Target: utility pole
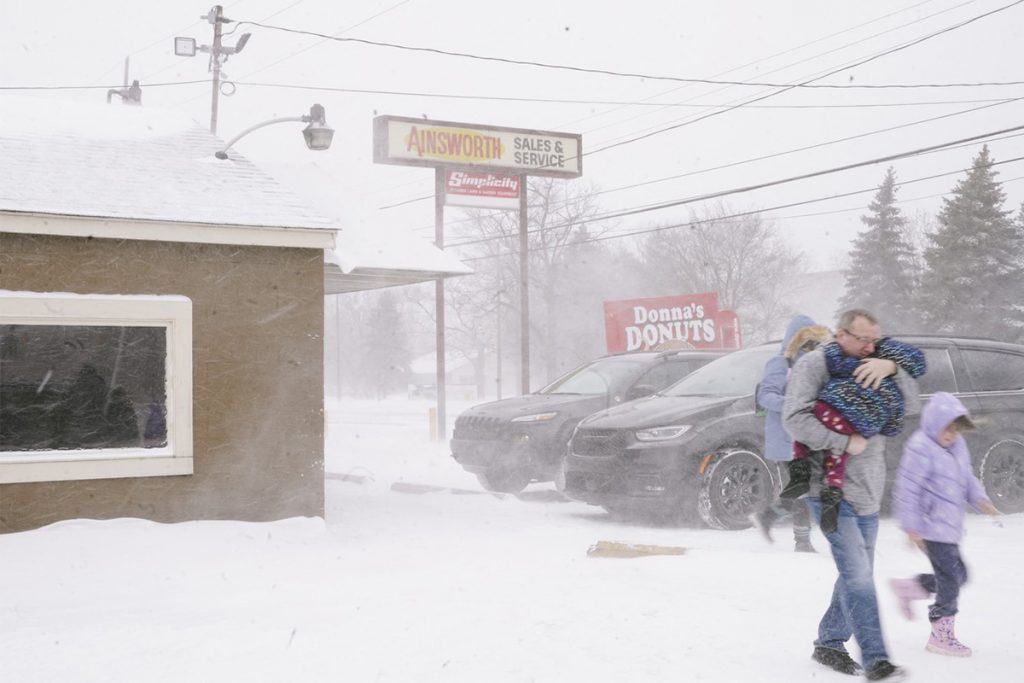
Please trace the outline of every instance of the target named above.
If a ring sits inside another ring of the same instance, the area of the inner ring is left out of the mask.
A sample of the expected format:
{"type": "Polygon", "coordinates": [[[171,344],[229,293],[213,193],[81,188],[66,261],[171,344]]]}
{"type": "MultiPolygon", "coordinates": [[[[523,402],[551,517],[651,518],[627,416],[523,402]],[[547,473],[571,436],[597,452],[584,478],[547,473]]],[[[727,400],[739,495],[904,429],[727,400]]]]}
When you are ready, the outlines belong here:
{"type": "Polygon", "coordinates": [[[214,27],[214,37],[211,45],[197,46],[195,39],[188,37],[174,37],[174,49],[175,55],[192,57],[198,52],[210,53],[209,71],[213,73],[212,82],[211,119],[210,128],[211,132],[215,134],[217,129],[218,109],[218,100],[221,89],[221,66],[231,55],[240,53],[245,46],[251,34],[246,32],[240,36],[235,46],[222,47],[222,25],[233,21],[223,16],[223,9],[221,5],[216,5],[206,14],[199,17],[208,21],[214,27]]]}
{"type": "Polygon", "coordinates": [[[208,22],[214,25],[214,35],[210,58],[213,75],[212,82],[211,118],[210,132],[216,134],[217,128],[218,104],[220,84],[221,48],[223,13],[222,5],[215,5],[207,16],[208,22]]]}

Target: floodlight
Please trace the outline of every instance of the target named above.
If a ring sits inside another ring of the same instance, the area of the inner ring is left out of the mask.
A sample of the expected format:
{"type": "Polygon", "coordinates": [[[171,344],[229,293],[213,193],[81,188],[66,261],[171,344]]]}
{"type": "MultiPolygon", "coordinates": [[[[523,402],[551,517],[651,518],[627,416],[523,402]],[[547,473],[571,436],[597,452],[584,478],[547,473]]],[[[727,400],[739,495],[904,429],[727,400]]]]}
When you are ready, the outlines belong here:
{"type": "Polygon", "coordinates": [[[187,56],[191,57],[195,55],[197,51],[195,38],[187,37],[174,37],[174,52],[176,56],[187,56]]]}

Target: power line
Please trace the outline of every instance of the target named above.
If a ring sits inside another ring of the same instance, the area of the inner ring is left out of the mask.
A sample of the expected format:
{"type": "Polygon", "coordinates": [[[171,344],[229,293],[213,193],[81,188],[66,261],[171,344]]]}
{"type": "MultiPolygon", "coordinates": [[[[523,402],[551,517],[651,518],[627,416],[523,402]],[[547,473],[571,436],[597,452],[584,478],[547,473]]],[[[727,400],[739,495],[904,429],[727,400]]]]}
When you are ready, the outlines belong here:
{"type": "MultiPolygon", "coordinates": [[[[909,184],[925,180],[929,180],[944,176],[956,174],[969,169],[960,169],[955,171],[944,173],[908,181],[903,181],[899,184],[909,184]]],[[[949,151],[974,145],[973,141],[959,145],[955,145],[923,154],[930,154],[936,151],[949,151]]],[[[988,142],[992,142],[1024,136],[1024,132],[991,138],[988,142]]],[[[607,220],[613,216],[605,214],[599,214],[587,220],[594,221],[600,221],[607,220]]],[[[455,224],[476,221],[477,217],[471,217],[458,221],[453,221],[448,224],[455,224]]],[[[472,243],[467,241],[448,244],[449,247],[460,246],[472,243]]],[[[558,224],[559,225],[549,226],[549,229],[556,229],[562,227],[566,227],[566,225],[558,224]]],[[[501,212],[483,215],[482,218],[493,217],[501,212]]],[[[555,208],[559,208],[568,204],[568,202],[564,202],[555,206],[555,208]]],[[[623,188],[616,188],[605,192],[611,192],[623,188]]],[[[601,194],[603,192],[595,192],[594,196],[601,194]]],[[[857,193],[869,191],[871,190],[857,191],[857,193]]],[[[417,228],[413,230],[421,230],[424,228],[417,228]]],[[[838,197],[842,195],[834,195],[838,197]]]]}
{"type": "MultiPolygon", "coordinates": [[[[359,27],[411,1],[409,0],[402,0],[381,11],[357,23],[340,30],[330,38],[336,38],[342,34],[359,27]]],[[[328,40],[328,37],[278,60],[246,74],[243,78],[246,78],[266,70],[311,49],[315,48],[328,40]]],[[[242,23],[252,23],[250,22],[239,22],[242,23]]]]}
{"type": "MultiPolygon", "coordinates": [[[[143,78],[150,78],[164,72],[177,67],[181,65],[181,59],[176,57],[175,61],[155,71],[149,73],[143,78]]],[[[295,0],[291,4],[263,18],[265,20],[281,14],[306,1],[307,0],[295,0]]],[[[174,37],[189,29],[197,23],[206,23],[205,17],[199,22],[195,22],[185,29],[170,37],[174,37]]],[[[225,7],[225,10],[234,6],[245,0],[234,3],[225,7]]],[[[229,35],[238,29],[237,25],[232,30],[222,35],[229,35]]],[[[154,42],[151,46],[169,38],[165,38],[160,41],[154,42]]]]}
{"type": "Polygon", "coordinates": [[[885,56],[913,47],[933,38],[963,27],[984,18],[1006,10],[1014,6],[1021,4],[1024,0],[1015,0],[1015,2],[979,15],[924,36],[881,52],[856,62],[830,71],[801,83],[784,86],[779,90],[765,94],[729,107],[720,111],[712,112],[696,118],[622,141],[610,144],[583,154],[584,157],[596,154],[689,125],[732,111],[736,109],[783,93],[829,76],[870,62],[885,56]]]}
{"type": "MultiPolygon", "coordinates": [[[[999,81],[968,83],[869,84],[817,84],[803,83],[794,85],[779,83],[692,78],[618,71],[511,58],[488,56],[380,41],[330,35],[302,29],[296,29],[253,21],[244,20],[239,23],[267,29],[302,35],[307,35],[338,42],[349,42],[371,46],[434,54],[445,56],[515,65],[621,77],[703,84],[782,88],[878,89],[885,88],[931,88],[1023,85],[1024,81],[999,81]]],[[[964,26],[1022,3],[1024,0],[1016,0],[1010,4],[977,16],[853,65],[857,66],[890,53],[910,47],[931,38],[964,26]]]]}
{"type": "MultiPolygon", "coordinates": [[[[255,70],[245,74],[242,78],[246,78],[266,70],[296,56],[314,48],[326,41],[326,39],[312,44],[255,70]]],[[[341,34],[363,25],[411,1],[412,0],[400,0],[400,1],[375,14],[357,23],[340,30],[336,34],[329,38],[336,38],[341,34]]],[[[237,24],[233,31],[237,30],[242,24],[259,25],[259,23],[242,21],[237,24]]],[[[190,102],[198,98],[194,97],[186,101],[190,102]]]]}
{"type": "MultiPolygon", "coordinates": [[[[910,22],[906,23],[894,28],[879,32],[867,38],[852,42],[829,51],[822,54],[829,54],[829,52],[833,52],[840,49],[844,49],[851,46],[863,41],[868,40],[892,31],[897,30],[921,21],[925,19],[932,18],[939,15],[962,7],[966,5],[971,4],[977,0],[968,0],[967,2],[963,2],[951,8],[948,8],[939,12],[934,13],[923,18],[910,22]]],[[[432,198],[432,195],[421,195],[423,196],[415,197],[410,199],[404,200],[383,206],[378,208],[384,209],[394,208],[416,202],[426,200],[432,198]]],[[[912,6],[911,8],[906,8],[889,14],[879,18],[877,18],[854,27],[850,29],[846,29],[831,35],[839,35],[848,31],[857,28],[861,26],[868,25],[875,22],[892,15],[897,14],[908,9],[922,5],[928,2],[923,2],[912,6]]],[[[814,80],[824,77],[829,74],[822,74],[814,78],[809,79],[804,82],[809,83],[814,80]]],[[[865,62],[861,61],[853,64],[848,64],[842,67],[844,69],[865,62]]],[[[772,105],[752,105],[751,109],[752,108],[760,108],[762,107],[767,108],[772,105]]],[[[791,48],[791,49],[771,56],[773,57],[779,54],[784,54],[799,48],[791,48]]],[[[715,112],[709,115],[711,116],[716,115],[721,113],[725,113],[728,110],[715,112]]],[[[759,63],[761,61],[766,61],[763,59],[761,60],[756,60],[746,65],[759,63]]],[[[819,39],[819,40],[804,44],[807,45],[815,43],[825,39],[819,39]]],[[[876,58],[881,55],[877,54],[867,59],[872,59],[876,58]]],[[[790,64],[785,67],[781,67],[775,71],[780,70],[783,68],[787,68],[793,64],[790,64]]],[[[626,144],[632,140],[627,140],[625,141],[618,144],[626,144]]],[[[653,135],[663,131],[656,131],[649,135],[653,135]]],[[[681,125],[685,125],[691,122],[696,122],[694,121],[688,121],[681,125]]],[[[742,106],[747,103],[742,102],[737,106],[742,106]]],[[[705,116],[700,118],[695,120],[700,120],[709,116],[705,116]]],[[[765,99],[772,95],[768,95],[764,98],[757,98],[760,99],[765,99]]],[[[667,108],[663,105],[659,105],[662,109],[667,108]]],[[[642,136],[636,139],[641,139],[648,136],[642,136]]],[[[899,47],[894,49],[902,49],[903,45],[899,47]]],[[[722,105],[724,108],[730,105],[722,105]]],[[[773,73],[773,71],[769,71],[768,73],[773,73]]],[[[729,71],[725,71],[727,72],[722,73],[729,73],[729,71]]],[[[951,30],[950,28],[945,30],[951,30]]],[[[791,83],[786,85],[792,85],[791,83]]],[[[720,107],[714,107],[717,109],[720,107]]],[[[719,90],[724,89],[723,87],[719,90]]],[[[753,101],[758,101],[756,100],[750,100],[753,101]]],[[[737,68],[742,68],[741,66],[737,68]]],[[[735,106],[731,108],[736,108],[735,106]]],[[[799,62],[795,62],[798,64],[799,62]]]]}
{"type": "MultiPolygon", "coordinates": [[[[779,220],[787,220],[840,214],[864,210],[864,206],[858,206],[838,210],[786,215],[775,217],[779,220]]],[[[932,199],[945,196],[949,193],[937,193],[937,194],[919,196],[917,197],[896,199],[893,203],[900,204],[907,204],[927,199],[932,199]]],[[[1004,179],[999,181],[1001,185],[1005,185],[1009,183],[1024,180],[1024,176],[1020,176],[1012,178],[1004,179]]],[[[925,180],[932,179],[933,177],[922,179],[917,179],[909,181],[897,183],[897,186],[925,180]]],[[[941,175],[951,175],[959,172],[955,172],[941,175]]]]}
{"type": "MultiPolygon", "coordinates": [[[[123,84],[119,83],[115,85],[68,85],[46,86],[42,85],[20,86],[0,86],[0,90],[7,91],[49,91],[72,90],[85,90],[118,88],[123,87],[123,84]]],[[[200,84],[198,83],[206,84],[210,82],[207,78],[201,80],[177,81],[150,83],[145,83],[143,87],[161,87],[187,85],[200,84]]]]}
{"type": "MultiPolygon", "coordinates": [[[[832,145],[874,135],[932,122],[979,111],[1005,103],[1022,100],[1022,97],[993,104],[953,112],[938,116],[856,134],[792,149],[759,156],[675,175],[640,182],[596,192],[595,195],[605,194],[688,177],[788,155],[832,145]]],[[[430,199],[434,195],[430,195],[381,208],[389,208],[424,199],[430,199]]]]}
{"type": "Polygon", "coordinates": [[[1024,96],[1010,100],[1001,101],[996,103],[945,114],[865,132],[780,152],[763,155],[748,159],[666,177],[625,186],[616,190],[625,189],[632,189],[643,186],[729,168],[737,166],[819,148],[883,133],[941,120],[979,111],[1003,104],[1023,100],[1024,96]]]}
{"type": "MultiPolygon", "coordinates": [[[[787,208],[791,208],[876,191],[877,187],[838,194],[834,194],[801,201],[777,205],[760,209],[740,212],[724,216],[694,220],[651,228],[599,236],[573,242],[561,243],[558,247],[580,246],[591,243],[699,225],[706,223],[754,215],[787,208]]],[[[509,251],[507,252],[460,258],[464,263],[494,258],[517,255],[518,252],[509,251]]],[[[898,183],[898,186],[955,174],[970,170],[969,168],[898,183]]],[[[1014,158],[988,164],[987,167],[996,166],[1020,161],[1024,161],[1024,156],[1014,158]]],[[[548,245],[538,245],[528,248],[528,252],[541,251],[554,248],[548,245]]],[[[509,239],[514,235],[504,235],[488,239],[509,239]]]]}
{"type": "MultiPolygon", "coordinates": [[[[127,57],[132,57],[153,47],[160,44],[165,44],[165,41],[180,35],[194,26],[205,21],[205,16],[203,18],[190,24],[176,32],[156,40],[128,54],[127,57]]],[[[226,10],[241,4],[248,0],[237,0],[236,2],[225,5],[226,10]]],[[[112,70],[121,66],[117,65],[107,69],[100,76],[92,80],[98,80],[103,77],[112,70]]],[[[146,76],[146,78],[156,74],[153,73],[146,76]]],[[[306,0],[298,0],[298,2],[302,2],[306,0]]]]}
{"type": "MultiPolygon", "coordinates": [[[[682,199],[626,209],[589,218],[590,221],[621,218],[663,209],[675,207],[776,186],[886,162],[919,155],[1012,132],[1024,130],[1024,125],[969,137],[872,159],[751,185],[689,197],[682,199]]],[[[447,245],[452,247],[463,246],[490,241],[495,238],[481,238],[447,245]]],[[[557,224],[548,228],[566,227],[557,224]]],[[[832,195],[837,198],[846,195],[832,195]]]]}
{"type": "MultiPolygon", "coordinates": [[[[913,25],[974,3],[978,0],[967,0],[959,4],[911,21],[838,46],[833,48],[775,68],[764,72],[761,78],[777,73],[811,60],[816,60],[828,55],[874,39],[878,37],[913,25]]],[[[851,28],[834,33],[830,38],[876,22],[880,20],[918,6],[914,5],[910,8],[889,14],[851,28]]],[[[607,124],[604,126],[586,132],[593,132],[614,125],[618,125],[646,115],[645,113],[635,115],[624,120],[607,124]]],[[[722,86],[707,94],[710,95],[727,90],[732,86],[722,86]]],[[[768,58],[752,62],[739,68],[755,65],[779,54],[775,54],[768,58]]],[[[714,79],[738,69],[733,69],[728,71],[715,74],[714,79]]],[[[688,87],[690,85],[683,85],[668,91],[664,94],[688,87]]],[[[804,45],[809,45],[825,39],[820,39],[804,45]]],[[[790,49],[780,54],[785,54],[794,50],[790,49]]],[[[744,82],[750,82],[754,78],[749,78],[744,82]]],[[[734,100],[728,104],[733,104],[738,100],[734,100]]],[[[691,101],[697,98],[690,98],[691,101]]]]}
{"type": "MultiPolygon", "coordinates": [[[[769,98],[844,70],[864,64],[884,56],[907,48],[969,24],[1018,4],[1024,0],[1018,0],[1011,4],[971,18],[924,36],[893,47],[805,80],[801,83],[787,84],[784,89],[767,93],[748,100],[741,101],[726,108],[696,117],[676,124],[612,143],[583,153],[583,157],[596,154],[702,121],[769,98]]],[[[422,201],[426,196],[389,205],[381,208],[392,208],[416,201],[422,201]]]]}
{"type": "MultiPolygon", "coordinates": [[[[619,106],[647,106],[712,109],[730,106],[720,103],[667,102],[525,97],[413,91],[402,91],[367,89],[231,80],[236,85],[243,86],[341,93],[466,100],[533,103],[548,104],[579,104],[619,106]]],[[[835,104],[751,105],[750,109],[794,110],[809,109],[845,109],[941,106],[959,104],[1001,104],[1017,101],[1019,98],[962,99],[952,100],[932,100],[912,102],[878,102],[835,104]]],[[[23,85],[19,86],[0,86],[4,90],[72,90],[109,88],[113,85],[23,85]]],[[[146,86],[188,85],[208,82],[207,80],[152,83],[142,83],[146,86]]]]}
{"type": "MultiPolygon", "coordinates": [[[[786,49],[719,72],[710,77],[715,79],[796,51],[872,24],[902,13],[934,2],[934,0],[924,0],[914,4],[855,25],[786,49]]],[[[816,59],[833,52],[879,36],[960,8],[978,1],[976,0],[967,0],[959,4],[895,27],[888,29],[851,43],[847,43],[831,50],[764,72],[764,76],[789,68],[809,59],[816,59]]],[[[660,97],[693,86],[687,83],[645,98],[645,102],[660,97]]],[[[595,117],[602,114],[592,114],[551,127],[555,130],[560,130],[569,125],[595,117]]],[[[396,203],[382,208],[390,208],[432,198],[432,194],[396,203]]],[[[707,94],[711,95],[726,90],[730,86],[723,86],[707,94]]],[[[612,111],[629,106],[624,104],[615,106],[612,111]]],[[[684,102],[692,102],[699,97],[691,97],[684,102]]],[[[645,114],[640,114],[625,120],[631,120],[645,114]]]]}
{"type": "MultiPolygon", "coordinates": [[[[552,104],[574,104],[620,106],[642,106],[704,108],[703,109],[727,107],[731,105],[718,103],[669,102],[645,101],[626,101],[591,99],[546,98],[414,91],[382,90],[260,82],[233,80],[235,84],[245,86],[359,94],[484,101],[514,102],[552,104]]],[[[1013,98],[991,98],[985,99],[925,101],[913,102],[887,102],[840,104],[751,105],[750,109],[837,109],[882,108],[1006,102],[1013,98]]]]}
{"type": "Polygon", "coordinates": [[[700,201],[704,201],[734,194],[744,193],[845,171],[900,159],[946,148],[951,146],[980,140],[998,135],[1024,130],[1024,125],[968,137],[949,142],[876,158],[780,179],[707,194],[681,200],[672,201],[610,215],[608,218],[617,218],[669,208],[700,201]]]}

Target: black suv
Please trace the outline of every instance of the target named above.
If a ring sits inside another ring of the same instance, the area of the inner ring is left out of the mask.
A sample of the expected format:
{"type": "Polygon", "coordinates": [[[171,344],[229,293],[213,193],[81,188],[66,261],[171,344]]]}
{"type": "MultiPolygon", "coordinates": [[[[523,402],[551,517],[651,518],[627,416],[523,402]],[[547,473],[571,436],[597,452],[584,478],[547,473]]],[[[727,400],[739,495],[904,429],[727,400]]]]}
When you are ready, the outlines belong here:
{"type": "MultiPolygon", "coordinates": [[[[658,394],[597,413],[581,422],[571,440],[564,467],[565,492],[574,498],[625,514],[684,518],[695,512],[713,528],[738,529],[749,526],[749,515],[765,506],[779,486],[763,459],[763,418],[755,414],[753,394],[767,360],[780,349],[776,342],[734,352],[710,364],[658,394]]],[[[1004,513],[1024,511],[1024,346],[981,339],[921,336],[898,336],[925,351],[928,369],[918,383],[923,400],[936,391],[953,392],[986,426],[966,435],[975,469],[996,507],[1004,513]]],[[[891,486],[906,438],[918,427],[918,416],[909,416],[901,436],[887,439],[886,456],[888,470],[887,491],[891,486]]]]}
{"type": "Polygon", "coordinates": [[[453,458],[468,471],[476,474],[483,487],[492,491],[519,492],[532,481],[552,481],[559,474],[568,441],[577,422],[595,411],[648,395],[667,387],[695,370],[724,355],[724,351],[681,350],[657,352],[639,352],[605,356],[576,368],[535,393],[474,406],[457,417],[450,446],[453,458]]]}

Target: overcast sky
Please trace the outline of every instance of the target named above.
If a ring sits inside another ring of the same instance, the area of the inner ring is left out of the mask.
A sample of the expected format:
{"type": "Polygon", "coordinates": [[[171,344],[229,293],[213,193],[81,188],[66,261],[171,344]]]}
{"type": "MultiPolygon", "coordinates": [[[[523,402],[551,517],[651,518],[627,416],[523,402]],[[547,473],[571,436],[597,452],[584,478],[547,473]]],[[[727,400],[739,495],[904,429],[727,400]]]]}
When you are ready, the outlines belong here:
{"type": "MultiPolygon", "coordinates": [[[[584,182],[599,190],[602,210],[622,210],[806,174],[1021,125],[1024,102],[998,102],[1024,96],[1024,85],[972,87],[795,89],[690,83],[651,77],[798,84],[951,28],[924,41],[812,82],[816,85],[911,85],[1024,81],[1019,65],[1024,6],[1009,0],[876,0],[857,2],[722,0],[713,3],[520,0],[506,5],[464,0],[240,0],[224,4],[226,17],[349,38],[648,76],[619,76],[509,64],[325,39],[244,25],[224,41],[231,46],[244,31],[253,33],[247,47],[223,67],[238,92],[220,99],[219,135],[225,139],[266,118],[303,115],[315,101],[322,103],[337,134],[331,151],[313,154],[302,146],[298,125],[284,124],[257,131],[239,143],[236,149],[331,210],[346,224],[395,227],[425,238],[432,234],[432,202],[433,181],[431,170],[372,164],[372,117],[378,113],[583,134],[584,182]],[[258,86],[253,83],[379,91],[375,94],[258,86]],[[862,137],[801,152],[787,152],[852,136],[862,137]],[[774,92],[779,94],[729,111],[722,109],[774,92]],[[996,10],[966,26],[951,27],[996,10]],[[862,135],[899,125],[891,132],[862,135]]],[[[172,53],[175,34],[210,43],[213,29],[201,18],[213,5],[157,0],[75,2],[8,0],[0,8],[0,86],[119,86],[126,54],[131,56],[130,74],[144,85],[144,106],[178,109],[209,125],[210,83],[158,87],[154,84],[208,79],[206,56],[179,58],[172,53]]],[[[878,186],[887,163],[725,197],[738,212],[824,198],[829,200],[770,212],[781,231],[810,252],[814,268],[837,267],[872,193],[836,196],[878,186]]],[[[899,192],[906,214],[934,213],[979,148],[979,144],[892,162],[902,182],[943,173],[953,174],[905,185],[899,192]]],[[[617,228],[624,231],[684,220],[690,208],[685,206],[618,219],[617,228]]],[[[1024,199],[1024,162],[999,166],[1012,210],[1024,199]]],[[[989,143],[997,162],[1024,155],[1024,136],[989,143]]],[[[104,100],[102,89],[31,93],[34,97],[104,100]]]]}

